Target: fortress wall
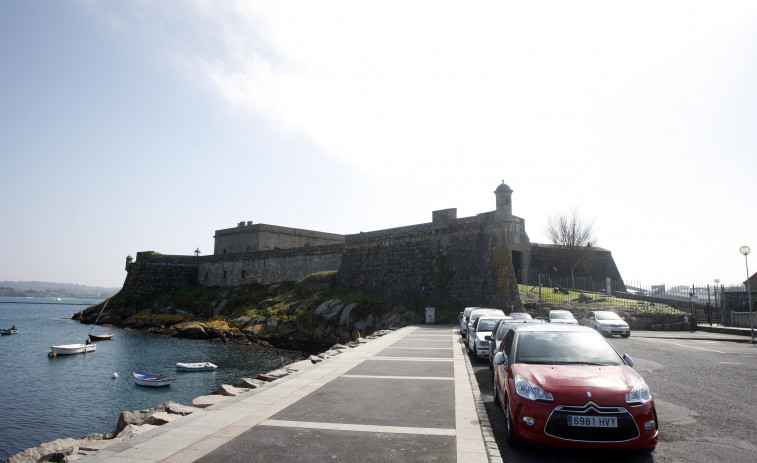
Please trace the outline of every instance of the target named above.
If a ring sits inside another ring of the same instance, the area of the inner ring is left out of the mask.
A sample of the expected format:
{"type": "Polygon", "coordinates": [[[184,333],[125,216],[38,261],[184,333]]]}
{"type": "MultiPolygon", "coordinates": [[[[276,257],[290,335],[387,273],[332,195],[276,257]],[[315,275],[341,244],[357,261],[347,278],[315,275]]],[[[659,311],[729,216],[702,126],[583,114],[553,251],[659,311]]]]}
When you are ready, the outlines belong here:
{"type": "Polygon", "coordinates": [[[255,283],[262,284],[270,284],[285,281],[296,281],[312,273],[323,271],[334,271],[339,269],[344,251],[343,243],[323,246],[307,246],[299,248],[220,255],[206,256],[200,258],[199,271],[199,283],[204,286],[236,286],[255,283]]]}
{"type": "Polygon", "coordinates": [[[136,261],[129,264],[127,276],[122,290],[126,296],[136,297],[164,292],[196,284],[197,280],[198,258],[190,256],[164,255],[150,251],[145,252],[138,252],[136,261]]]}
{"type": "Polygon", "coordinates": [[[345,252],[337,278],[338,287],[382,291],[391,294],[412,296],[416,295],[456,301],[463,306],[483,306],[500,308],[508,312],[521,309],[518,290],[509,250],[506,241],[507,224],[495,222],[492,214],[482,214],[476,217],[411,226],[346,236],[345,252]]]}
{"type": "Polygon", "coordinates": [[[218,255],[302,247],[309,246],[318,246],[344,243],[343,235],[264,224],[255,224],[242,222],[237,227],[228,229],[218,230],[215,233],[214,254],[218,255]]]}

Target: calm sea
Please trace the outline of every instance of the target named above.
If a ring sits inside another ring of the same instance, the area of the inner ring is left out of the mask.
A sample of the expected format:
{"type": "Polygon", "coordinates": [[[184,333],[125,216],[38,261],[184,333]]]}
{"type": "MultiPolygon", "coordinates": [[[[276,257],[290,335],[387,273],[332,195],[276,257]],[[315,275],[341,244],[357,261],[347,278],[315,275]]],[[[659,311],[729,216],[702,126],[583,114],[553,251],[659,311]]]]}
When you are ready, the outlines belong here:
{"type": "Polygon", "coordinates": [[[114,332],[113,340],[97,342],[96,352],[92,353],[48,358],[51,344],[84,343],[92,327],[71,320],[73,314],[102,300],[31,298],[0,298],[0,328],[9,328],[15,324],[19,334],[0,336],[0,461],[28,448],[59,438],[80,438],[90,433],[114,431],[121,411],[150,408],[169,400],[189,405],[193,398],[210,393],[222,384],[229,384],[240,378],[253,376],[304,358],[304,354],[293,351],[218,344],[205,341],[172,338],[98,326],[94,328],[94,333],[114,332]],[[175,377],[171,387],[151,388],[136,386],[131,375],[133,370],[175,377]],[[207,372],[180,372],[175,369],[175,362],[193,362],[208,361],[218,365],[218,370],[207,372]]]}

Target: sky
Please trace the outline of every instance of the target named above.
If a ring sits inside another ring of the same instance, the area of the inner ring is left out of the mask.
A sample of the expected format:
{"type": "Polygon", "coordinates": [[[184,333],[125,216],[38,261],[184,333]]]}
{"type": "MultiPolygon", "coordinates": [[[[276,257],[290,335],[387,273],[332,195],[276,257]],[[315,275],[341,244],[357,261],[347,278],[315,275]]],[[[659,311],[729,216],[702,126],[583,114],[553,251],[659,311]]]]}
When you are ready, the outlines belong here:
{"type": "Polygon", "coordinates": [[[582,221],[593,224],[597,245],[611,251],[624,280],[647,284],[739,283],[746,279],[746,262],[738,247],[749,244],[757,253],[757,181],[757,2],[728,0],[644,1],[330,1],[138,0],[121,2],[8,0],[0,3],[0,259],[0,281],[47,281],[120,288],[125,278],[125,257],[144,250],[183,255],[212,254],[214,232],[247,221],[344,234],[431,222],[433,210],[457,208],[458,218],[495,210],[494,189],[503,181],[513,189],[513,214],[524,219],[531,243],[546,243],[548,219],[576,211],[582,221]]]}

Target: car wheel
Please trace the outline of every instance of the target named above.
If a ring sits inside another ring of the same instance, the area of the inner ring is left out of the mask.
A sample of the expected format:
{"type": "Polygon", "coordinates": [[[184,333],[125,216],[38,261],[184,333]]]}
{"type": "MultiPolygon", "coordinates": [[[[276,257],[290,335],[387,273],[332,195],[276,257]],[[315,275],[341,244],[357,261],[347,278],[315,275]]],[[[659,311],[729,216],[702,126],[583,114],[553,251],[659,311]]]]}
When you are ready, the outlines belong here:
{"type": "Polygon", "coordinates": [[[626,338],[628,338],[630,335],[630,333],[624,333],[626,334],[622,334],[621,337],[626,338]]]}
{"type": "Polygon", "coordinates": [[[492,375],[493,379],[493,398],[496,405],[499,401],[499,394],[496,379],[496,375],[492,375]]]}
{"type": "Polygon", "coordinates": [[[474,347],[471,354],[473,358],[473,362],[477,362],[478,360],[478,354],[477,349],[474,345],[474,347]]]}
{"type": "Polygon", "coordinates": [[[503,396],[504,405],[504,409],[506,417],[506,429],[507,441],[509,445],[514,446],[518,443],[518,439],[515,433],[512,419],[509,406],[509,400],[507,396],[503,396]]]}

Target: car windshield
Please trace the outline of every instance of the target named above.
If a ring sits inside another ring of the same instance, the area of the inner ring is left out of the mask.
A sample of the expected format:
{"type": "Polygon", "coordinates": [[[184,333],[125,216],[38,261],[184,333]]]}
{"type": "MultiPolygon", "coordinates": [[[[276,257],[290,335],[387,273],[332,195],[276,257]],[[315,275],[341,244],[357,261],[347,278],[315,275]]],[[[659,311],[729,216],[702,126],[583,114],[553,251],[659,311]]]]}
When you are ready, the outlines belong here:
{"type": "Polygon", "coordinates": [[[620,320],[621,318],[616,314],[612,312],[597,312],[596,315],[596,319],[599,320],[620,320]]]}
{"type": "Polygon", "coordinates": [[[583,331],[569,332],[525,332],[518,334],[515,363],[546,364],[573,364],[596,365],[621,365],[622,361],[617,353],[607,341],[600,334],[583,331]]]}
{"type": "Polygon", "coordinates": [[[551,317],[549,318],[558,318],[562,319],[567,318],[573,318],[572,314],[568,312],[551,312],[549,316],[551,317]]]}
{"type": "Polygon", "coordinates": [[[478,324],[477,329],[478,332],[487,331],[492,331],[494,327],[498,320],[496,319],[480,319],[478,324]]]}

